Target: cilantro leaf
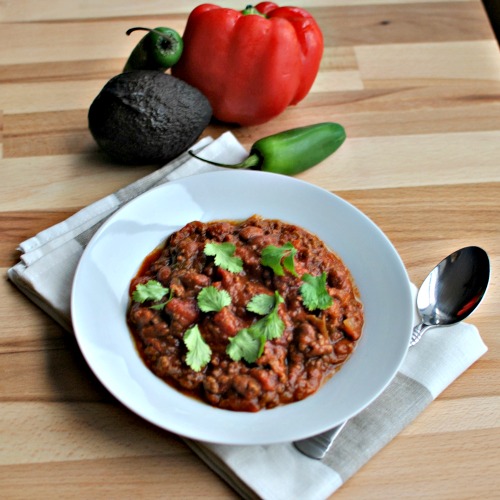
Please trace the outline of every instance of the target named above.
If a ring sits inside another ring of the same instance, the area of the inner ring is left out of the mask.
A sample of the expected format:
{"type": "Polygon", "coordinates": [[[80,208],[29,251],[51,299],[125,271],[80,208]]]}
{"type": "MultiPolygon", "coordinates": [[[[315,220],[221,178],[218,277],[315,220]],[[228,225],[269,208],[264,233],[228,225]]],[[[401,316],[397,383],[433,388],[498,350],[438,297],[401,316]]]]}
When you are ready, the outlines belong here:
{"type": "Polygon", "coordinates": [[[167,300],[158,304],[152,305],[148,308],[155,310],[162,310],[166,305],[172,299],[174,294],[174,290],[172,289],[170,289],[169,294],[169,296],[167,300]]]}
{"type": "Polygon", "coordinates": [[[298,276],[297,271],[296,273],[295,267],[294,258],[297,252],[298,251],[294,248],[292,252],[287,255],[283,258],[283,267],[290,272],[293,276],[298,276]]]}
{"type": "Polygon", "coordinates": [[[235,361],[240,361],[242,358],[249,363],[254,363],[262,354],[266,340],[265,336],[256,336],[248,329],[242,329],[233,337],[229,338],[229,344],[226,349],[227,354],[235,361]]]}
{"type": "Polygon", "coordinates": [[[285,325],[278,313],[279,304],[284,302],[284,300],[276,290],[274,296],[270,296],[262,294],[255,296],[250,302],[247,307],[251,304],[256,297],[263,295],[270,298],[272,300],[266,299],[265,300],[267,308],[267,312],[252,311],[266,315],[248,328],[254,337],[258,338],[264,336],[266,340],[270,340],[281,337],[285,328],[285,325]]]}
{"type": "Polygon", "coordinates": [[[246,307],[248,311],[253,312],[260,315],[264,315],[269,314],[275,305],[275,298],[273,295],[263,294],[258,294],[253,297],[247,305],[246,307]]]}
{"type": "Polygon", "coordinates": [[[215,264],[223,269],[234,273],[238,273],[242,271],[243,267],[242,259],[234,255],[236,249],[235,245],[229,242],[218,243],[214,242],[205,244],[204,251],[205,255],[215,257],[215,264]]]}
{"type": "Polygon", "coordinates": [[[219,290],[213,286],[209,286],[202,289],[199,293],[197,297],[198,305],[201,311],[206,312],[219,312],[223,307],[228,306],[231,302],[231,298],[229,294],[226,290],[219,290]]]}
{"type": "Polygon", "coordinates": [[[284,268],[293,275],[297,277],[297,273],[295,269],[294,258],[297,252],[297,251],[291,242],[288,242],[280,248],[273,245],[269,245],[262,250],[261,259],[261,263],[265,266],[270,267],[277,276],[284,276],[284,268]]]}
{"type": "Polygon", "coordinates": [[[167,300],[167,302],[163,302],[159,304],[157,304],[150,306],[150,309],[157,310],[162,310],[168,302],[167,300]]]}
{"type": "Polygon", "coordinates": [[[263,337],[267,340],[275,339],[281,337],[285,328],[285,324],[284,323],[276,311],[274,311],[260,319],[255,323],[248,328],[254,337],[263,337]]]}
{"type": "Polygon", "coordinates": [[[186,331],[183,337],[183,341],[188,350],[186,357],[186,363],[195,371],[199,372],[210,361],[212,352],[208,344],[204,340],[197,324],[186,331]]]}
{"type": "Polygon", "coordinates": [[[259,294],[253,297],[247,305],[247,310],[264,316],[249,327],[239,331],[236,336],[229,339],[230,343],[225,351],[234,361],[238,361],[242,358],[249,363],[255,362],[263,353],[266,341],[281,337],[285,329],[285,325],[278,313],[279,306],[284,300],[276,290],[274,296],[263,294],[259,294]]]}
{"type": "Polygon", "coordinates": [[[333,301],[332,297],[330,296],[326,287],[326,280],[327,276],[325,271],[319,276],[313,276],[309,274],[304,274],[302,277],[303,283],[300,288],[300,292],[302,296],[304,304],[308,310],[312,311],[316,309],[320,309],[322,310],[326,309],[332,305],[333,301]]]}
{"type": "Polygon", "coordinates": [[[162,286],[158,281],[154,280],[150,280],[145,284],[138,284],[136,288],[132,294],[133,301],[142,303],[148,300],[161,300],[165,295],[169,293],[169,289],[162,286]]]}

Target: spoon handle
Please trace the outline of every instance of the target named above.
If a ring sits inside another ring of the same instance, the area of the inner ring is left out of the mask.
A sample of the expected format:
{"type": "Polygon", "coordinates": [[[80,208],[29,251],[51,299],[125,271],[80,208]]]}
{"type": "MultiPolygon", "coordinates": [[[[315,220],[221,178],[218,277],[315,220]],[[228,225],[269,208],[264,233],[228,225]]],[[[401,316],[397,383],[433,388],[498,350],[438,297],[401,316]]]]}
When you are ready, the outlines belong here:
{"type": "Polygon", "coordinates": [[[414,346],[422,337],[425,332],[433,326],[434,325],[428,325],[422,322],[419,323],[419,324],[414,327],[411,338],[410,342],[410,346],[414,346]]]}
{"type": "Polygon", "coordinates": [[[321,434],[292,443],[298,450],[305,455],[318,460],[322,459],[330,448],[333,442],[348,421],[344,421],[343,423],[321,434]]]}

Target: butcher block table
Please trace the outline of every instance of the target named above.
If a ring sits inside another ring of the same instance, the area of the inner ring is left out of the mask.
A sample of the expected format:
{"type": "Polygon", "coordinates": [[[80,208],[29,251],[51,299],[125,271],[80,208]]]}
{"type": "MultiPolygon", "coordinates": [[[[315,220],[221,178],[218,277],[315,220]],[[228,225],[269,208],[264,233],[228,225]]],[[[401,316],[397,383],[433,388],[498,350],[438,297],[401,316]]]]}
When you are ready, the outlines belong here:
{"type": "MultiPolygon", "coordinates": [[[[500,52],[481,0],[302,0],[301,4],[315,16],[324,34],[325,49],[318,78],[306,100],[263,125],[241,128],[212,123],[202,134],[216,138],[229,129],[247,149],[258,138],[289,128],[324,121],[340,122],[346,128],[348,139],[335,155],[297,177],[328,190],[357,206],[381,228],[396,247],[413,282],[419,285],[433,266],[453,250],[470,245],[482,246],[490,256],[493,274],[485,300],[468,321],[476,325],[489,350],[414,421],[333,495],[336,499],[409,498],[455,499],[498,498],[500,475],[500,52]]],[[[30,301],[6,278],[6,271],[18,261],[17,244],[114,191],[155,170],[157,165],[130,167],[108,163],[99,152],[87,128],[87,108],[108,79],[119,73],[140,36],[124,36],[130,26],[169,26],[182,33],[189,13],[198,2],[117,0],[98,2],[42,0],[18,0],[0,3],[0,162],[0,264],[2,268],[0,315],[0,492],[1,498],[237,498],[232,489],[212,471],[176,436],[149,424],[119,404],[97,380],[85,362],[74,337],[30,301]]],[[[223,0],[218,5],[242,9],[243,3],[223,0]]]]}

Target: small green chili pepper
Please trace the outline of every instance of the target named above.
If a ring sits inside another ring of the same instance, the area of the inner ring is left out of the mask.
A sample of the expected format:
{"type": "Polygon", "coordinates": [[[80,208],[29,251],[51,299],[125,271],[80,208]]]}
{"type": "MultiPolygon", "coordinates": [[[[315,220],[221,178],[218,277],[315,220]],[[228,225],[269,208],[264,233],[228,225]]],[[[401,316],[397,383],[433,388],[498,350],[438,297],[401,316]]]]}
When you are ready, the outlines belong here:
{"type": "Polygon", "coordinates": [[[171,67],[179,61],[183,50],[183,41],[181,36],[173,29],[164,27],[159,27],[154,29],[138,27],[135,27],[128,30],[125,34],[129,35],[133,32],[139,30],[144,30],[149,32],[139,42],[132,52],[124,68],[124,71],[139,70],[145,69],[154,70],[163,70],[171,67]]]}
{"type": "Polygon", "coordinates": [[[292,129],[262,138],[255,142],[251,148],[248,158],[239,164],[229,165],[214,162],[198,157],[192,151],[188,153],[200,160],[218,166],[233,168],[249,168],[288,175],[294,175],[304,171],[318,164],[332,154],[342,145],[346,138],[345,129],[338,123],[326,122],[292,129]]]}

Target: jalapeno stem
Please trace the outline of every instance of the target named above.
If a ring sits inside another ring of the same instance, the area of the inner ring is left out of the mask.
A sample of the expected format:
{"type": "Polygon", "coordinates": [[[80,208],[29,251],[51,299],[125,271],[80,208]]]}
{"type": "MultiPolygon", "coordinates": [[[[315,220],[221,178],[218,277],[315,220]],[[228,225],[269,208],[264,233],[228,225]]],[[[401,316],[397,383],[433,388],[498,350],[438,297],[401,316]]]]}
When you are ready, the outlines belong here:
{"type": "Polygon", "coordinates": [[[191,150],[189,150],[188,153],[195,158],[199,160],[212,165],[217,166],[235,169],[260,168],[262,162],[262,158],[256,153],[251,154],[243,161],[239,163],[235,164],[225,164],[216,162],[206,159],[202,158],[198,156],[191,150]]]}
{"type": "Polygon", "coordinates": [[[131,28],[126,31],[126,35],[128,36],[132,33],[136,31],[147,31],[151,33],[154,33],[160,36],[169,41],[171,40],[171,39],[168,34],[169,33],[164,33],[156,29],[149,28],[145,27],[135,27],[131,28]]]}

